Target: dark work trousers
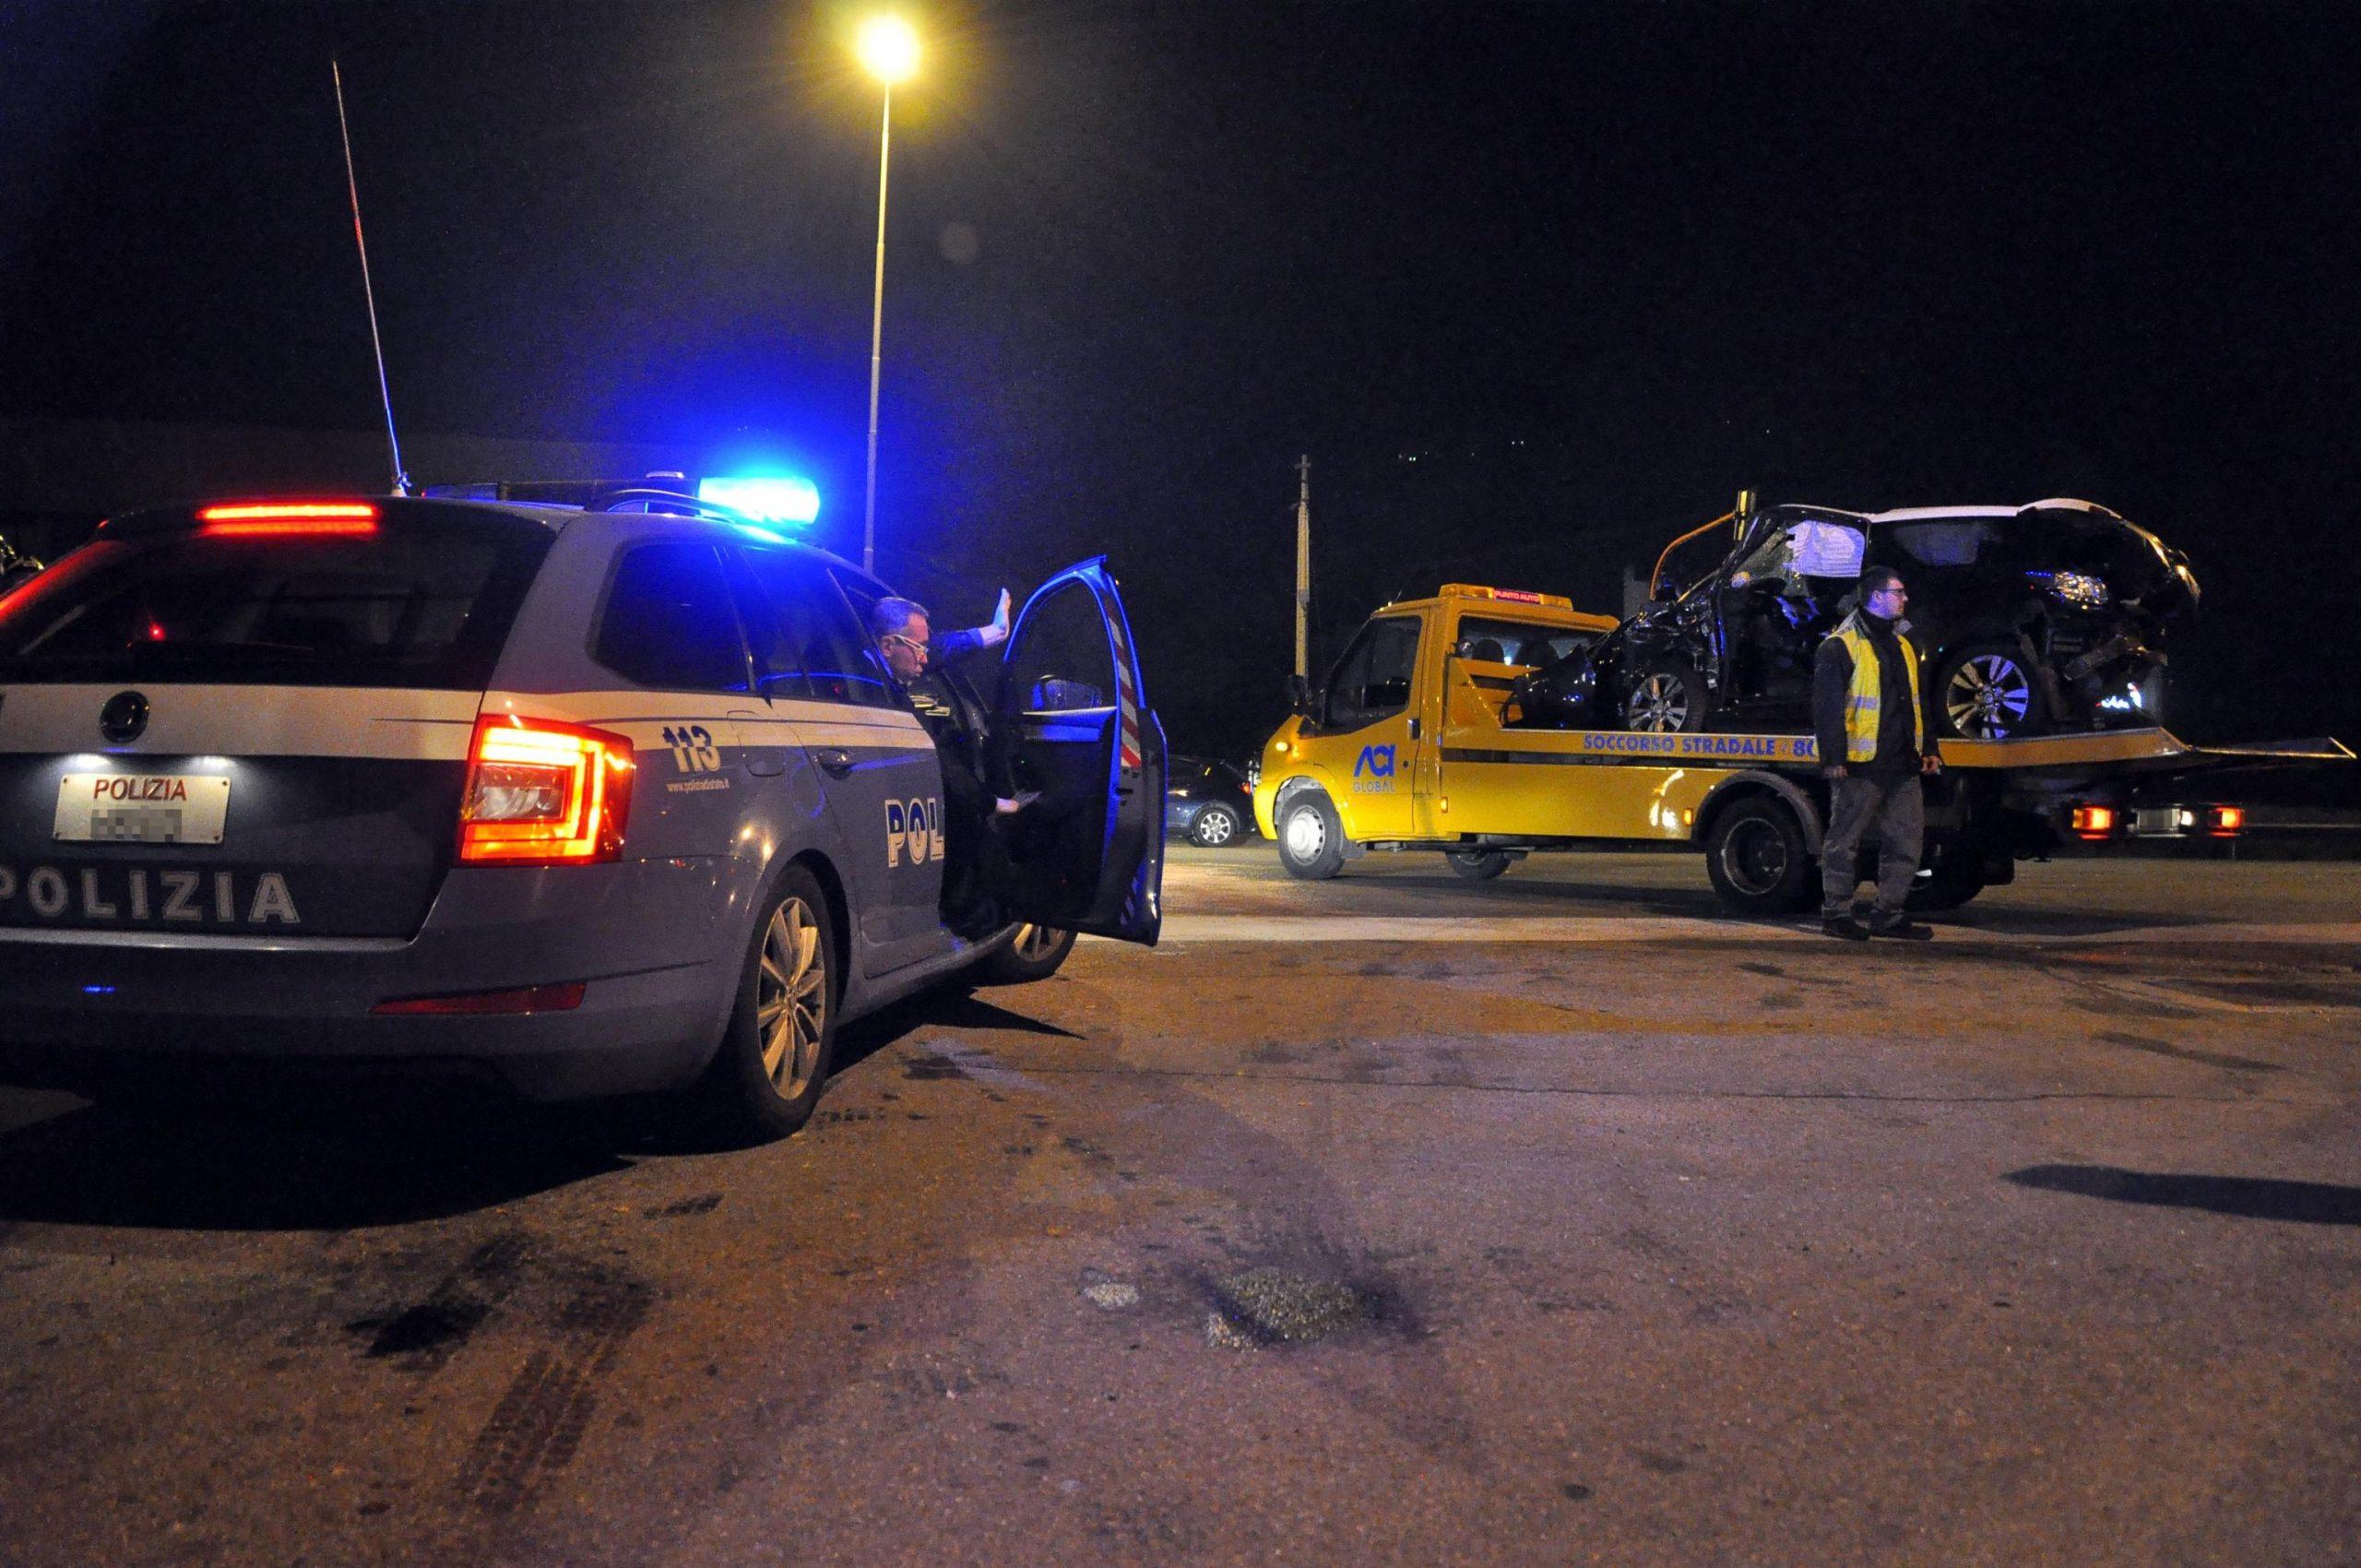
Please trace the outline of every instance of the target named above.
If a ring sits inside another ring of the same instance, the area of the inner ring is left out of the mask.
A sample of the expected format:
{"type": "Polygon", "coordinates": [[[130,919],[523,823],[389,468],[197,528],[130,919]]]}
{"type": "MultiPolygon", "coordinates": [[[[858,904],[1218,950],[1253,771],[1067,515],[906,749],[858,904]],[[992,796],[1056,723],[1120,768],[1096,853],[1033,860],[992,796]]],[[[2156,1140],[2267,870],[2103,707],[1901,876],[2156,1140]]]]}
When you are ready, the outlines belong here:
{"type": "Polygon", "coordinates": [[[1848,913],[1857,885],[1857,853],[1865,837],[1872,836],[1880,849],[1874,918],[1882,921],[1901,917],[1921,858],[1924,826],[1923,790],[1918,775],[1880,778],[1856,772],[1832,781],[1831,822],[1821,849],[1824,918],[1848,913]]]}

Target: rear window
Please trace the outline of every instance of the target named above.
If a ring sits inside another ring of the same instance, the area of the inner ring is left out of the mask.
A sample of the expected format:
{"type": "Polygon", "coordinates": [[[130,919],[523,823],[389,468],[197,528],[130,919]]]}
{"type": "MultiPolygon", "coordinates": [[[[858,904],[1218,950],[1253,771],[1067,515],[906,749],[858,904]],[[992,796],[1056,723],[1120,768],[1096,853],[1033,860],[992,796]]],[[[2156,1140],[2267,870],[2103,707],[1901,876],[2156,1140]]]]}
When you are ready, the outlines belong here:
{"type": "Polygon", "coordinates": [[[101,536],[0,603],[0,683],[147,682],[480,689],[486,685],[518,606],[550,544],[543,533],[453,519],[388,520],[367,537],[236,538],[179,532],[101,536]]]}
{"type": "Polygon", "coordinates": [[[634,546],[623,554],[602,613],[593,656],[597,661],[640,686],[667,690],[743,693],[750,686],[747,657],[727,577],[714,545],[698,540],[668,540],[634,546]]]}
{"type": "Polygon", "coordinates": [[[1465,659],[1538,668],[1554,662],[1577,648],[1589,646],[1596,635],[1575,630],[1465,615],[1460,619],[1454,651],[1465,659]]]}

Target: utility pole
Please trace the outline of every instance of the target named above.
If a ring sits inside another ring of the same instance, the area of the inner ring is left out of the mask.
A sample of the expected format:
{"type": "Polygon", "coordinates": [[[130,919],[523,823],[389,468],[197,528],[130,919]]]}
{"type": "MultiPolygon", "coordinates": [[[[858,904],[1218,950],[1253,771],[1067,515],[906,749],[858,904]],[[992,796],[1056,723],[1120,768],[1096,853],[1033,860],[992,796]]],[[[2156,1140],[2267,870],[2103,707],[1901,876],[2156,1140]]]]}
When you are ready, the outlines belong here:
{"type": "Polygon", "coordinates": [[[1309,482],[1310,460],[1307,454],[1298,463],[1300,484],[1297,513],[1297,540],[1294,636],[1294,671],[1297,676],[1309,680],[1308,619],[1311,598],[1311,532],[1309,482]]]}

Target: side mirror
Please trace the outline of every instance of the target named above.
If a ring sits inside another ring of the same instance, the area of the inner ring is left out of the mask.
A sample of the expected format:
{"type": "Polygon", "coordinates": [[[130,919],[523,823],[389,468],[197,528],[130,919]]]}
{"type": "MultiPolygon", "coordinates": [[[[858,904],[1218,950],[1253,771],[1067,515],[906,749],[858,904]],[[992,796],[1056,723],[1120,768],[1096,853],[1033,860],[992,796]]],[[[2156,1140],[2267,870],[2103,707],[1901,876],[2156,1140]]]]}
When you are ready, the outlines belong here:
{"type": "Polygon", "coordinates": [[[1312,695],[1306,676],[1292,674],[1287,677],[1287,691],[1289,711],[1295,715],[1307,716],[1313,710],[1312,695]]]}
{"type": "Polygon", "coordinates": [[[1030,710],[1036,712],[1074,711],[1096,708],[1107,706],[1098,688],[1088,683],[1054,677],[1045,677],[1033,684],[1030,695],[1030,710]]]}

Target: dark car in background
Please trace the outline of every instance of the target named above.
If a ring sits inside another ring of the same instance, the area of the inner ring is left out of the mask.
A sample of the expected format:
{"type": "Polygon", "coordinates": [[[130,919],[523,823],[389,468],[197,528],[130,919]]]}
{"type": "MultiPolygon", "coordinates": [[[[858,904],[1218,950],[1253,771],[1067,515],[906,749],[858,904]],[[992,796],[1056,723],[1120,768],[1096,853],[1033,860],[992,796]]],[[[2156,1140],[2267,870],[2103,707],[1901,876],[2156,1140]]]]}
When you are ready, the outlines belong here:
{"type": "Polygon", "coordinates": [[[2185,556],[2114,512],[2086,501],[2053,498],[2021,506],[1928,507],[1864,514],[1810,505],[1748,506],[1677,541],[1657,563],[1652,603],[1598,643],[1523,680],[1516,694],[1522,724],[1550,728],[1778,732],[1809,729],[1812,662],[1819,644],[1855,606],[1858,576],[1867,566],[1892,566],[1908,585],[1910,634],[1921,655],[1928,718],[1938,735],[1994,740],[2058,731],[2147,726],[2161,722],[2168,633],[2195,609],[2201,591],[2185,556]],[[1726,540],[1717,559],[1681,571],[1676,553],[1700,538],[1707,549],[1726,540]]]}
{"type": "Polygon", "coordinates": [[[1225,760],[1174,755],[1170,760],[1166,802],[1167,837],[1180,836],[1201,847],[1218,848],[1255,834],[1251,785],[1245,771],[1225,760]]]}

